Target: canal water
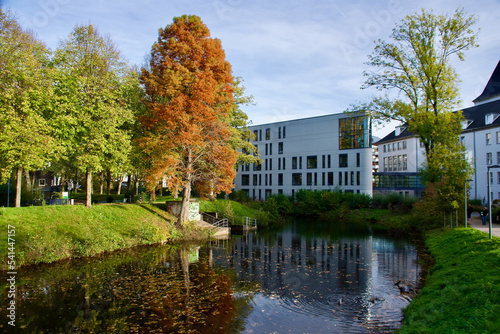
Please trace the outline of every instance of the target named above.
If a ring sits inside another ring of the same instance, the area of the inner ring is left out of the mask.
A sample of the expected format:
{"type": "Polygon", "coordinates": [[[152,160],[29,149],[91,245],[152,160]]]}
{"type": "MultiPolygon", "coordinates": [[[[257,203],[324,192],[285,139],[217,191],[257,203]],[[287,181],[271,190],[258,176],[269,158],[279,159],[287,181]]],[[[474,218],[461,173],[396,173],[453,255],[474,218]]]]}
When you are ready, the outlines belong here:
{"type": "MultiPolygon", "coordinates": [[[[261,230],[243,235],[233,235],[230,239],[201,244],[191,243],[137,248],[86,259],[59,262],[55,264],[21,268],[17,275],[16,327],[7,326],[5,306],[0,311],[1,318],[0,331],[19,333],[387,333],[401,326],[402,310],[409,302],[410,296],[401,292],[400,287],[415,288],[419,282],[420,269],[416,247],[408,240],[391,237],[368,226],[314,220],[294,219],[278,228],[261,230]]],[[[7,305],[7,295],[2,293],[1,305],[7,305]]]]}

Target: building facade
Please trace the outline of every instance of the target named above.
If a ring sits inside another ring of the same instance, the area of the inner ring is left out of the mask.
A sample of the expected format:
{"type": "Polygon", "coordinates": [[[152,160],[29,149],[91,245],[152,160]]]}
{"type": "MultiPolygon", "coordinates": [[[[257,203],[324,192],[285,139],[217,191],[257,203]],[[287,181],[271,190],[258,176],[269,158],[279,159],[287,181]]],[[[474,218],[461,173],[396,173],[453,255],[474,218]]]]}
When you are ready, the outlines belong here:
{"type": "Polygon", "coordinates": [[[258,125],[249,127],[255,137],[253,143],[258,149],[262,164],[245,164],[238,167],[235,183],[235,189],[244,191],[251,198],[258,200],[264,200],[272,194],[283,194],[293,196],[298,189],[320,190],[337,189],[348,192],[372,194],[372,165],[371,120],[367,117],[360,115],[351,116],[343,113],[258,125]]]}

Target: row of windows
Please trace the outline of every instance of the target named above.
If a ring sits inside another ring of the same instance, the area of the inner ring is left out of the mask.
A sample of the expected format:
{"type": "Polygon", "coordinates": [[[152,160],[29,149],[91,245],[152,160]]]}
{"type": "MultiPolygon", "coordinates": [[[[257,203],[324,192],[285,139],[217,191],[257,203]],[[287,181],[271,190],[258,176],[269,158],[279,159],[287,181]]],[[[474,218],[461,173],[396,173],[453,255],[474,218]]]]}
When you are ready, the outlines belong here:
{"type": "Polygon", "coordinates": [[[384,153],[398,150],[398,151],[403,149],[403,150],[407,149],[407,141],[405,140],[403,141],[395,142],[383,145],[383,151],[384,153]]]}
{"type": "MultiPolygon", "coordinates": [[[[492,133],[486,133],[486,145],[491,145],[492,143],[492,133]]],[[[500,131],[498,132],[496,132],[496,144],[500,144],[500,131]]]]}
{"type": "Polygon", "coordinates": [[[407,156],[405,153],[404,155],[392,156],[383,158],[384,172],[397,171],[406,171],[407,169],[407,156]]]}
{"type": "MultiPolygon", "coordinates": [[[[307,156],[305,162],[306,160],[306,169],[318,169],[318,156],[307,156]]],[[[323,169],[331,168],[332,164],[331,155],[321,155],[321,165],[323,169]]],[[[292,170],[302,169],[303,165],[303,157],[292,157],[292,170]]],[[[339,154],[339,162],[338,164],[339,168],[345,168],[349,167],[348,154],[339,154]]],[[[265,170],[273,170],[273,159],[269,158],[270,159],[264,159],[264,162],[263,162],[265,170]]],[[[286,170],[286,158],[278,158],[278,170],[286,170]]],[[[356,153],[356,167],[361,167],[361,158],[360,153],[356,153]]],[[[253,166],[253,171],[262,171],[262,164],[254,163],[253,166]]],[[[241,171],[250,171],[250,164],[243,164],[241,167],[241,171]]],[[[236,169],[239,171],[239,168],[236,169]]]]}
{"type": "MultiPolygon", "coordinates": [[[[321,181],[318,180],[318,173],[306,173],[306,181],[305,185],[310,186],[317,186],[320,181],[322,186],[335,186],[334,173],[332,172],[323,172],[321,175],[321,181]]],[[[361,185],[361,175],[359,171],[356,172],[352,171],[350,172],[338,172],[338,176],[336,184],[339,186],[346,185],[361,185]]],[[[303,173],[292,173],[292,186],[303,186],[303,173]]],[[[253,175],[252,184],[254,186],[262,186],[262,180],[263,182],[262,174],[257,175],[253,175]]],[[[264,174],[264,186],[273,186],[273,174],[264,174]]],[[[241,177],[241,182],[242,186],[250,186],[250,174],[243,174],[241,177]]],[[[277,176],[277,186],[283,186],[283,174],[279,173],[277,176]]]]}
{"type": "MultiPolygon", "coordinates": [[[[254,136],[254,141],[262,141],[262,129],[258,130],[254,130],[253,132],[254,136]]],[[[285,138],[286,138],[286,127],[284,126],[278,128],[278,139],[285,138]]],[[[265,131],[265,140],[270,140],[271,138],[271,130],[270,128],[266,128],[265,131]]]]}
{"type": "MultiPolygon", "coordinates": [[[[490,152],[488,153],[486,153],[486,161],[487,165],[492,165],[493,163],[492,153],[490,152]]],[[[497,162],[495,163],[500,165],[500,152],[496,152],[497,158],[497,162]]]]}
{"type": "MultiPolygon", "coordinates": [[[[273,153],[273,147],[272,143],[268,143],[270,144],[265,144],[265,155],[272,155],[273,153]]],[[[283,142],[279,142],[278,145],[278,154],[283,154],[283,142]]],[[[258,146],[255,147],[257,147],[257,151],[259,152],[258,150],[258,146]]]]}

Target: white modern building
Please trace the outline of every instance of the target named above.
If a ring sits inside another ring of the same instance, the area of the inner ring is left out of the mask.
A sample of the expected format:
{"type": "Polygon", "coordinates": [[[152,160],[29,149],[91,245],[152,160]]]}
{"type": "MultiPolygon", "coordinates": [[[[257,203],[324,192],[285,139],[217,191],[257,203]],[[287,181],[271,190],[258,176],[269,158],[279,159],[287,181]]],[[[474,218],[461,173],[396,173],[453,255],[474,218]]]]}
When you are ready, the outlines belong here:
{"type": "Polygon", "coordinates": [[[251,199],[263,200],[272,194],[294,195],[298,189],[325,190],[337,188],[347,192],[372,194],[372,163],[371,122],[369,117],[341,113],[309,118],[251,126],[248,128],[254,133],[255,139],[252,143],[258,148],[262,164],[247,164],[238,167],[235,183],[235,190],[244,190],[251,199]]]}
{"type": "MultiPolygon", "coordinates": [[[[469,160],[475,171],[470,184],[470,197],[486,201],[488,197],[488,188],[487,177],[489,168],[491,188],[490,194],[492,200],[500,199],[500,61],[481,95],[473,101],[475,106],[461,110],[465,119],[462,132],[458,140],[465,145],[469,160]]],[[[425,161],[424,149],[421,145],[417,136],[402,126],[377,142],[379,155],[379,172],[374,174],[373,192],[382,192],[396,191],[409,195],[420,195],[423,189],[417,177],[418,170],[425,161]]]]}

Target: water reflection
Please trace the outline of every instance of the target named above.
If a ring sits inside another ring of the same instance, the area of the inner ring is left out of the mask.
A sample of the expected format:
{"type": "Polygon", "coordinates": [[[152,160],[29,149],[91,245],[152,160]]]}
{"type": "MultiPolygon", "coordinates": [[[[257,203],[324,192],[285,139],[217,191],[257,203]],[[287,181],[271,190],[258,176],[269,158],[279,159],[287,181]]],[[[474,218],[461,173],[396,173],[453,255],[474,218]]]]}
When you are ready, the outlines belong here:
{"type": "MultiPolygon", "coordinates": [[[[7,328],[5,322],[0,323],[0,330],[16,333],[271,333],[378,333],[390,331],[400,326],[402,308],[408,304],[407,296],[401,294],[395,283],[400,281],[409,286],[416,286],[419,274],[416,251],[408,241],[391,239],[365,227],[313,221],[297,221],[282,228],[234,237],[230,240],[214,242],[209,245],[190,244],[171,246],[147,247],[115,253],[95,258],[20,269],[18,277],[17,292],[16,328],[7,328]]],[[[6,293],[2,293],[0,303],[7,305],[6,293]]],[[[1,308],[0,316],[6,320],[6,309],[1,308]]]]}
{"type": "Polygon", "coordinates": [[[402,295],[395,284],[399,281],[412,287],[417,284],[419,273],[416,250],[408,241],[392,240],[375,234],[366,227],[334,224],[314,221],[296,221],[278,233],[268,233],[248,234],[233,243],[230,256],[226,256],[225,250],[217,250],[215,264],[234,269],[238,274],[239,280],[258,282],[261,288],[252,303],[254,307],[246,323],[245,332],[307,333],[378,332],[391,331],[399,327],[402,319],[401,309],[408,304],[408,296],[402,295]]]}

